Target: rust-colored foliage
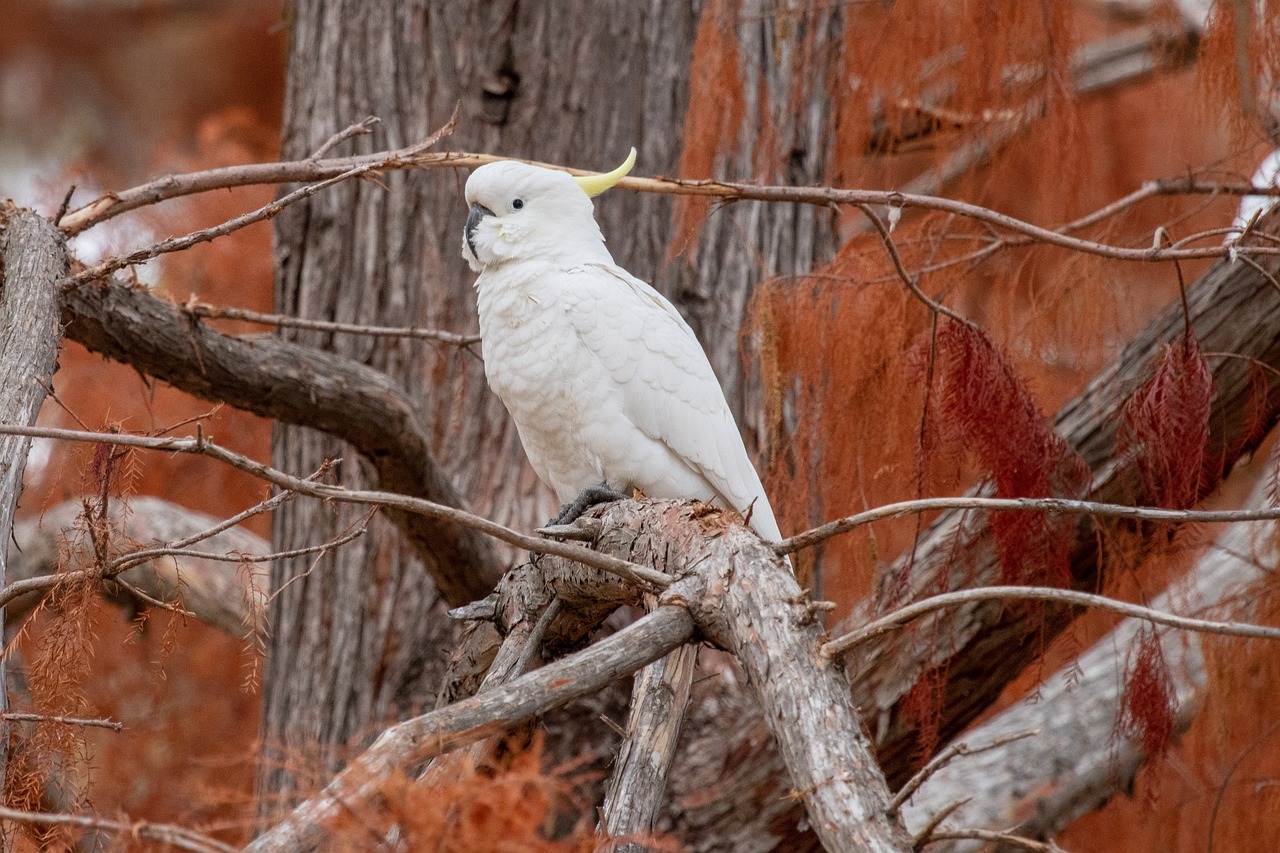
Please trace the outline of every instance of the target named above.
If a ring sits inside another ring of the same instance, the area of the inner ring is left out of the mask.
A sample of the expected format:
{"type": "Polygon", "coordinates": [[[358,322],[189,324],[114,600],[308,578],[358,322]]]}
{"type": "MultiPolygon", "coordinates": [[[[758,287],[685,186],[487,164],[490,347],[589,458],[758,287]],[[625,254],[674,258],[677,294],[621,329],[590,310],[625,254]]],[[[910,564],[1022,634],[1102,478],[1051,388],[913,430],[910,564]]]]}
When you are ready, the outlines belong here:
{"type": "Polygon", "coordinates": [[[1118,439],[1118,453],[1132,455],[1140,472],[1146,503],[1174,509],[1187,508],[1197,503],[1200,496],[1215,485],[1221,468],[1205,458],[1213,387],[1211,373],[1195,337],[1188,334],[1166,348],[1156,365],[1152,377],[1131,395],[1126,403],[1118,439]]]}
{"type": "MultiPolygon", "coordinates": [[[[382,811],[349,813],[334,830],[333,843],[348,851],[381,849],[382,836],[394,827],[403,849],[466,853],[483,850],[495,853],[585,853],[595,848],[594,822],[573,798],[578,781],[572,768],[545,769],[540,736],[527,747],[505,753],[499,767],[478,768],[465,756],[449,760],[448,768],[428,785],[399,774],[380,781],[382,811]]],[[[646,839],[647,849],[674,851],[679,847],[660,838],[646,839]]]]}
{"type": "MultiPolygon", "coordinates": [[[[1026,384],[1015,374],[1004,353],[978,328],[949,320],[941,323],[933,343],[935,390],[931,414],[942,442],[958,451],[971,452],[989,473],[998,498],[1079,497],[1088,489],[1091,475],[1085,462],[1065,442],[1039,410],[1026,384]]],[[[991,518],[1005,583],[1067,586],[1070,579],[1068,552],[1072,522],[1068,517],[1037,512],[994,512],[991,518]]]]}
{"type": "Polygon", "coordinates": [[[1115,737],[1122,737],[1140,741],[1149,761],[1161,758],[1171,745],[1174,728],[1174,716],[1177,710],[1176,695],[1161,645],[1159,633],[1154,626],[1147,626],[1139,631],[1126,668],[1120,715],[1116,722],[1115,737]]]}
{"type": "MultiPolygon", "coordinates": [[[[744,113],[744,89],[736,29],[738,18],[738,0],[711,0],[703,10],[695,39],[689,85],[689,104],[684,129],[679,174],[686,177],[708,178],[712,176],[717,153],[738,134],[744,113]]],[[[701,224],[710,209],[710,200],[681,195],[675,202],[672,237],[666,260],[671,261],[696,243],[701,224]]]]}

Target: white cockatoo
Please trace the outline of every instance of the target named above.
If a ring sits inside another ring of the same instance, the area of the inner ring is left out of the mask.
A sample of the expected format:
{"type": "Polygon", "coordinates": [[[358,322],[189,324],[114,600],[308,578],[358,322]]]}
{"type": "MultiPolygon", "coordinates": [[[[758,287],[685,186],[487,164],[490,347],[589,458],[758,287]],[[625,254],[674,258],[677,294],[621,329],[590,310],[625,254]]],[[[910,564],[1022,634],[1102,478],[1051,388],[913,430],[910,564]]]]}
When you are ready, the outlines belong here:
{"type": "Polygon", "coordinates": [[[635,160],[634,148],[624,165],[606,175],[574,177],[565,172],[512,161],[495,162],[478,167],[466,182],[465,199],[469,207],[462,254],[478,277],[475,283],[485,372],[490,386],[509,410],[534,469],[564,503],[573,501],[585,489],[602,485],[625,494],[635,487],[651,498],[698,499],[740,512],[764,540],[781,540],[775,517],[710,363],[690,327],[665,297],[615,264],[595,218],[591,199],[625,177],[635,160]]]}

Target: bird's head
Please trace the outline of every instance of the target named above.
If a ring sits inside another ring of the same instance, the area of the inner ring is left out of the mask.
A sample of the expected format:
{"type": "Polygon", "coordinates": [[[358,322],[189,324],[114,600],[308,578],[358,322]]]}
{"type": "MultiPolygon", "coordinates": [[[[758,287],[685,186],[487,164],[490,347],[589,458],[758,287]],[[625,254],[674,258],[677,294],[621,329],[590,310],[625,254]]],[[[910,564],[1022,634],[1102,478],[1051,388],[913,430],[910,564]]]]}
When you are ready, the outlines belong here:
{"type": "Polygon", "coordinates": [[[469,211],[464,230],[462,254],[474,272],[481,272],[488,267],[514,260],[570,252],[581,254],[585,247],[602,247],[603,238],[594,217],[590,198],[603,192],[621,180],[634,164],[636,155],[634,147],[627,160],[608,174],[574,177],[565,172],[514,161],[501,161],[484,165],[473,171],[466,184],[465,198],[469,211]]]}

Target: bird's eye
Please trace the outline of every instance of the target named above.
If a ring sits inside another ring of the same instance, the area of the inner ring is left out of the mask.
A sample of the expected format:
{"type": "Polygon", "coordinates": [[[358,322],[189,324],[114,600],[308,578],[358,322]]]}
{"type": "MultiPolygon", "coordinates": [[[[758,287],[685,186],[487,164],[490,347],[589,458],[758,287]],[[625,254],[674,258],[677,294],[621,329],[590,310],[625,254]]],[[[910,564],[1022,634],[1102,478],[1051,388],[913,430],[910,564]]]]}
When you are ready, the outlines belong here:
{"type": "Polygon", "coordinates": [[[521,198],[517,198],[512,201],[512,209],[519,210],[523,208],[525,204],[524,200],[521,198]]]}

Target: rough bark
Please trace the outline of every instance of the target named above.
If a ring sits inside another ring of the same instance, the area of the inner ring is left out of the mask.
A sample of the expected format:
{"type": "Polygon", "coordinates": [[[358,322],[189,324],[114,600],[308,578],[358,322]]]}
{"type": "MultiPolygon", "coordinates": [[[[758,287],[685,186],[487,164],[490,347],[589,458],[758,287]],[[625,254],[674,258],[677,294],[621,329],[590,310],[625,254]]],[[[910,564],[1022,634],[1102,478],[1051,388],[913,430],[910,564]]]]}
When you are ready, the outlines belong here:
{"type": "MultiPolygon", "coordinates": [[[[695,5],[668,0],[640,4],[615,0],[604,7],[568,0],[537,4],[472,0],[441,5],[421,0],[298,0],[293,5],[283,155],[304,157],[341,127],[369,113],[382,119],[372,134],[343,145],[370,151],[411,143],[442,124],[460,103],[456,147],[596,167],[612,166],[632,144],[639,149],[643,172],[677,173],[693,46],[702,11],[695,5]]],[[[401,714],[433,693],[442,628],[432,589],[393,538],[383,535],[374,552],[351,547],[284,591],[266,673],[264,741],[285,746],[349,741],[389,714],[401,714]]],[[[305,317],[351,322],[473,328],[472,277],[458,257],[461,175],[386,174],[387,193],[367,182],[347,184],[284,213],[277,221],[277,300],[280,311],[305,317]]],[[[738,359],[738,333],[747,296],[762,275],[803,270],[832,248],[832,212],[801,205],[737,204],[712,217],[691,262],[665,263],[672,240],[670,198],[620,193],[601,200],[598,215],[618,262],[674,298],[700,335],[735,404],[748,398],[738,359]]],[[[523,459],[512,423],[486,387],[478,364],[465,354],[418,343],[341,339],[311,332],[288,335],[367,363],[424,392],[422,410],[438,460],[477,513],[524,528],[553,515],[554,501],[523,459]]],[[[743,37],[746,113],[731,153],[719,165],[729,177],[754,176],[755,130],[765,123],[777,129],[779,151],[790,152],[787,179],[810,184],[822,175],[825,85],[794,58],[813,44],[807,17],[783,33],[762,9],[745,11],[733,25],[743,37]],[[797,74],[807,83],[803,97],[792,97],[797,74]]],[[[302,503],[276,515],[275,545],[282,550],[324,539],[348,521],[346,512],[302,503]]],[[[276,464],[292,470],[313,470],[324,458],[349,455],[340,444],[310,432],[285,427],[276,433],[276,464]]],[[[831,50],[837,13],[823,13],[816,43],[831,50]]],[[[281,563],[275,582],[300,573],[297,564],[281,563]]],[[[361,483],[361,472],[344,465],[344,483],[361,483]]],[[[754,425],[758,406],[747,405],[739,422],[754,425]]],[[[279,776],[267,788],[288,786],[279,776]]]]}
{"type": "MultiPolygon", "coordinates": [[[[950,611],[913,631],[893,635],[848,662],[854,699],[876,739],[878,759],[893,788],[902,784],[913,770],[919,733],[901,714],[901,700],[922,671],[945,666],[940,723],[943,742],[961,732],[1039,652],[1043,643],[1066,627],[1074,614],[1066,608],[1044,607],[1031,622],[1026,611],[992,604],[950,611]]],[[[673,780],[671,824],[679,828],[685,841],[700,850],[814,850],[815,838],[797,830],[798,810],[786,800],[780,760],[768,744],[758,710],[734,695],[712,697],[716,714],[694,714],[673,780]],[[713,801],[704,792],[713,783],[729,795],[713,801]]],[[[1273,257],[1261,261],[1265,274],[1243,263],[1218,262],[1188,289],[1192,322],[1205,351],[1234,353],[1242,357],[1210,360],[1214,381],[1210,442],[1206,454],[1225,473],[1254,447],[1280,414],[1280,383],[1269,382],[1265,398],[1258,396],[1250,380],[1250,358],[1280,370],[1280,291],[1273,283],[1280,261],[1273,257]]],[[[1150,374],[1152,361],[1184,330],[1181,304],[1174,303],[1153,320],[1083,392],[1064,406],[1055,420],[1060,434],[1084,457],[1094,472],[1092,499],[1137,504],[1149,502],[1132,461],[1116,458],[1115,433],[1124,399],[1150,374]]],[[[991,583],[1000,572],[985,514],[944,513],[928,528],[916,550],[907,594],[991,583]]],[[[1110,531],[1123,532],[1131,543],[1156,543],[1164,538],[1168,526],[1109,524],[1101,530],[1083,519],[1071,548],[1073,587],[1098,589],[1106,558],[1098,550],[1110,531]]],[[[849,617],[834,633],[842,633],[866,621],[873,604],[849,617]]],[[[1274,218],[1261,226],[1273,234],[1277,224],[1274,218]]],[[[891,571],[904,572],[905,557],[891,571]]]]}
{"type": "Polygon", "coordinates": [[[602,517],[610,536],[604,550],[639,558],[680,579],[659,596],[659,609],[632,626],[586,650],[423,717],[396,726],[331,784],[322,796],[299,807],[290,818],[257,841],[251,850],[282,852],[314,849],[325,840],[326,827],[338,814],[374,804],[381,783],[423,759],[497,733],[572,696],[585,695],[603,685],[599,680],[607,669],[614,678],[663,656],[697,633],[733,653],[746,671],[752,696],[765,709],[771,735],[778,741],[795,799],[803,803],[816,832],[830,850],[907,851],[911,844],[899,819],[888,811],[889,792],[875,762],[839,666],[823,660],[819,650],[824,638],[815,607],[799,587],[786,564],[768,546],[726,514],[686,503],[621,501],[604,510],[602,517]],[[674,611],[689,620],[678,630],[658,629],[656,616],[671,622],[674,611]],[[622,668],[618,648],[626,649],[628,669],[622,668]],[[612,661],[606,669],[595,657],[612,661]]]}
{"type": "MultiPolygon", "coordinates": [[[[948,820],[949,825],[996,829],[1011,828],[1024,837],[1046,838],[1129,787],[1147,757],[1138,742],[1115,735],[1126,666],[1138,631],[1149,626],[1140,620],[1126,620],[1067,667],[1047,679],[1035,695],[966,733],[963,740],[976,747],[1013,733],[1037,729],[1038,736],[1008,743],[998,749],[959,757],[928,780],[904,808],[904,818],[915,831],[948,804],[968,799],[948,820]]],[[[1246,622],[1256,621],[1260,599],[1256,588],[1270,582],[1280,564],[1274,522],[1240,522],[1232,525],[1214,542],[1187,575],[1149,603],[1155,609],[1246,622]]],[[[1185,728],[1199,709],[1207,687],[1201,636],[1159,628],[1160,643],[1177,696],[1177,721],[1185,728]]],[[[1262,508],[1270,504],[1265,475],[1246,503],[1246,508],[1262,508]]],[[[980,846],[968,841],[933,845],[931,850],[973,850],[980,846]]]]}
{"type": "Polygon", "coordinates": [[[665,796],[667,781],[690,696],[697,659],[697,646],[687,645],[637,672],[633,688],[626,736],[621,745],[615,770],[607,788],[600,825],[601,839],[596,849],[605,853],[637,853],[649,849],[645,839],[651,835],[665,796]]]}
{"type": "MultiPolygon", "coordinates": [[[[264,615],[258,611],[266,589],[266,566],[260,562],[243,564],[188,555],[163,556],[125,571],[120,578],[156,600],[176,602],[202,621],[235,637],[246,638],[261,628],[264,615]]],[[[86,537],[76,535],[75,528],[85,509],[80,502],[72,499],[17,524],[9,548],[10,583],[46,576],[58,570],[60,563],[71,568],[91,564],[94,556],[86,537]]],[[[134,543],[158,544],[183,538],[211,528],[221,520],[154,497],[141,496],[110,505],[108,520],[123,540],[134,543]]],[[[261,557],[269,553],[269,542],[239,527],[233,527],[192,546],[196,551],[261,557]]],[[[4,611],[10,621],[22,619],[43,595],[43,591],[30,593],[9,602],[4,611]]],[[[146,607],[146,603],[118,584],[108,583],[104,590],[111,599],[132,607],[146,607]]]]}
{"type": "MultiPolygon", "coordinates": [[[[32,211],[8,207],[0,209],[0,396],[0,423],[27,425],[34,424],[53,377],[60,337],[57,306],[58,282],[65,276],[68,262],[64,241],[52,224],[32,211]]],[[[13,534],[14,516],[22,489],[22,480],[31,439],[24,436],[1,436],[0,441],[0,544],[0,587],[9,582],[7,545],[13,534]]],[[[0,718],[0,789],[3,785],[9,739],[9,724],[0,718]]],[[[0,657],[0,714],[9,709],[4,660],[0,657]]],[[[0,638],[4,632],[4,613],[0,610],[0,638]]]]}

